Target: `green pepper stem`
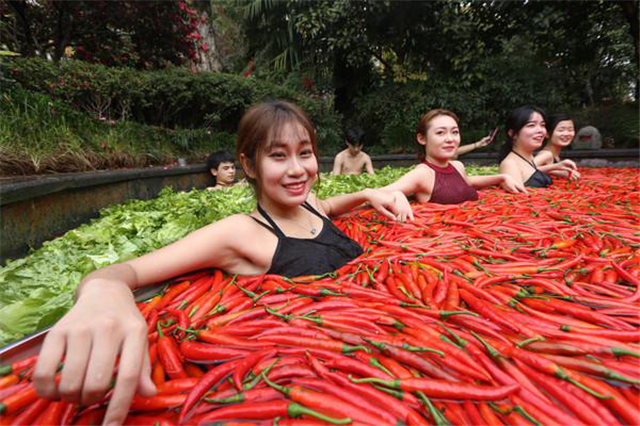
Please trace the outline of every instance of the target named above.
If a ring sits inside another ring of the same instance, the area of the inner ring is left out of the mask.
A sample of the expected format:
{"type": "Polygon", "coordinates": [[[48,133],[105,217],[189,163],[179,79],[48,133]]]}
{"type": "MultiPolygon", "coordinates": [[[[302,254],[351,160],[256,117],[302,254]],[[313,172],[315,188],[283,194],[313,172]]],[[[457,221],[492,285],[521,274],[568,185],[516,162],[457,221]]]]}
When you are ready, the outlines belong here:
{"type": "Polygon", "coordinates": [[[331,424],[348,424],[352,422],[352,418],[346,418],[338,419],[330,417],[296,403],[291,402],[288,407],[288,415],[292,417],[296,417],[304,415],[312,416],[331,424]]]}

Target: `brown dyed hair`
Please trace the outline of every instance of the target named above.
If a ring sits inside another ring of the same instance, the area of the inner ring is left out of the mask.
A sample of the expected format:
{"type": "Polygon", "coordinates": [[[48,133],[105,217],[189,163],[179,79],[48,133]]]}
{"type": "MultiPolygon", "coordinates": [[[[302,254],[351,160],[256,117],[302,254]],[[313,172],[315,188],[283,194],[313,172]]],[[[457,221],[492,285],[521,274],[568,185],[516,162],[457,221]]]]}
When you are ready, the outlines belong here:
{"type": "MultiPolygon", "coordinates": [[[[454,120],[459,127],[459,119],[457,115],[453,112],[449,110],[445,109],[432,109],[423,115],[418,124],[417,128],[416,133],[423,135],[426,139],[427,131],[428,131],[430,122],[434,119],[439,116],[448,116],[454,119],[454,120]]],[[[418,153],[418,157],[420,161],[424,161],[426,156],[425,147],[418,142],[416,136],[416,142],[419,146],[418,153]]]]}
{"type": "Polygon", "coordinates": [[[256,179],[250,178],[245,171],[246,180],[256,189],[259,197],[261,171],[258,166],[260,157],[264,154],[279,135],[284,125],[294,122],[299,123],[308,133],[314,155],[318,158],[316,134],[315,129],[311,121],[303,110],[290,102],[280,100],[255,104],[248,109],[240,120],[237,137],[236,150],[237,159],[242,153],[248,159],[256,175],[256,179]]]}

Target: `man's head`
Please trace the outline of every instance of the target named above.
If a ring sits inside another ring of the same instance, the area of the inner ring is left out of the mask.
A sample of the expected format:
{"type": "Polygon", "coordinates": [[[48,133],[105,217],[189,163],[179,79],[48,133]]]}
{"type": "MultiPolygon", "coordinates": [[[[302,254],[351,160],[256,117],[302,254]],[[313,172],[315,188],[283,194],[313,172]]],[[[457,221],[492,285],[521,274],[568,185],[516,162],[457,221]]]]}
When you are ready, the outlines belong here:
{"type": "Polygon", "coordinates": [[[364,145],[364,131],[360,127],[354,126],[356,127],[349,128],[345,133],[345,141],[352,156],[359,154],[362,149],[364,145]]]}
{"type": "Polygon", "coordinates": [[[229,152],[218,151],[210,155],[207,160],[207,168],[216,181],[216,185],[228,186],[234,183],[236,172],[234,158],[229,152]]]}

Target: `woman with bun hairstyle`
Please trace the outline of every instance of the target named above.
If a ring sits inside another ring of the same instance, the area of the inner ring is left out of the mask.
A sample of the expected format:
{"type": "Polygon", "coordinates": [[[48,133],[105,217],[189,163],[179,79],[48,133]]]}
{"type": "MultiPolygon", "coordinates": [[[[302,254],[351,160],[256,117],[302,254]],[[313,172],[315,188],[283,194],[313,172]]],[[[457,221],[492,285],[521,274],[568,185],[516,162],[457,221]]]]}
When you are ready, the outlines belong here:
{"type": "Polygon", "coordinates": [[[567,177],[576,179],[580,177],[576,164],[572,161],[567,159],[563,160],[560,157],[561,151],[569,146],[572,142],[575,136],[575,125],[573,119],[565,114],[556,114],[549,117],[546,122],[546,127],[548,138],[547,142],[542,150],[535,156],[534,160],[539,169],[543,171],[549,170],[554,176],[567,177]],[[559,169],[557,164],[565,165],[563,169],[559,169]]]}
{"type": "Polygon", "coordinates": [[[420,147],[419,156],[421,163],[394,183],[382,189],[400,191],[407,196],[414,195],[418,202],[430,202],[442,204],[458,204],[468,201],[474,201],[478,199],[477,189],[495,185],[500,185],[509,192],[526,192],[525,187],[506,174],[483,176],[467,176],[464,165],[460,162],[455,160],[460,142],[459,120],[456,114],[446,109],[433,109],[424,114],[418,125],[416,139],[420,147]]]}

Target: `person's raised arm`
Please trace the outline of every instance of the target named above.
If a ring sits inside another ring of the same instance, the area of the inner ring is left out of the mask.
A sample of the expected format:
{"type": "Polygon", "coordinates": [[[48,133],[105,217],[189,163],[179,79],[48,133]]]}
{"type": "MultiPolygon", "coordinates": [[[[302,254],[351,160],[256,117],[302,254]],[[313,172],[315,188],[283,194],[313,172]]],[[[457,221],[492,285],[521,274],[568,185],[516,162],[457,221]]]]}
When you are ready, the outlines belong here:
{"type": "Polygon", "coordinates": [[[493,141],[491,135],[484,137],[478,141],[473,143],[459,146],[456,152],[456,157],[470,152],[476,149],[489,145],[493,141]]]}
{"type": "MultiPolygon", "coordinates": [[[[104,424],[122,424],[127,415],[130,403],[136,391],[145,396],[152,396],[156,391],[150,376],[151,367],[148,359],[147,325],[136,305],[132,292],[135,288],[162,281],[186,272],[207,267],[224,267],[237,257],[233,247],[226,242],[241,240],[229,235],[234,224],[221,221],[198,230],[168,246],[138,258],[126,262],[105,267],[87,275],[79,286],[75,306],[47,333],[34,373],[34,385],[39,395],[48,398],[61,398],[66,401],[87,406],[100,401],[109,388],[116,361],[119,356],[118,370],[114,388],[104,420],[104,424]],[[60,384],[56,386],[56,373],[59,365],[64,358],[64,365],[60,374],[60,384]]],[[[232,217],[224,220],[232,222],[232,217]]]]}

